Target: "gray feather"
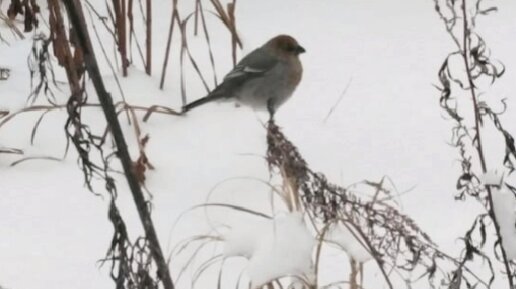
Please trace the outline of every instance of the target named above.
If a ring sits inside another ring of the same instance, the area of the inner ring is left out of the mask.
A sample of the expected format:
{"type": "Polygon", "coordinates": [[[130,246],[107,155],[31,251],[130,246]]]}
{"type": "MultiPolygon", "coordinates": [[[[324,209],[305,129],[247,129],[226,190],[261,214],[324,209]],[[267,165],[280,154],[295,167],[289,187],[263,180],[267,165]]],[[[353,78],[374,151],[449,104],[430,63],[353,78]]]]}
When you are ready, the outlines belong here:
{"type": "Polygon", "coordinates": [[[185,112],[193,108],[215,100],[235,97],[235,93],[246,83],[254,79],[262,77],[266,73],[274,68],[279,62],[277,58],[269,53],[264,48],[258,48],[243,58],[225,77],[222,83],[206,96],[202,98],[190,103],[183,107],[183,111],[185,112]]]}

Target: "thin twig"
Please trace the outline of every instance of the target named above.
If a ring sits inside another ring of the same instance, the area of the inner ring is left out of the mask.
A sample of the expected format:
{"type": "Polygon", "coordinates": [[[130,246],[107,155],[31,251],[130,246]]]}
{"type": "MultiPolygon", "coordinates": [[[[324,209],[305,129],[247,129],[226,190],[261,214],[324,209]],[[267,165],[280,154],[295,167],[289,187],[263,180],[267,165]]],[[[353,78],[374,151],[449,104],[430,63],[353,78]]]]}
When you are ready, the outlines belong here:
{"type": "Polygon", "coordinates": [[[326,123],[330,116],[334,111],[341,101],[347,92],[349,88],[352,81],[352,79],[351,77],[347,84],[336,103],[333,105],[324,119],[323,123],[326,123]]]}
{"type": "Polygon", "coordinates": [[[152,64],[152,5],[151,7],[152,0],[146,0],[146,61],[145,65],[146,73],[151,76],[152,64]]]}
{"type": "Polygon", "coordinates": [[[180,26],[179,21],[179,17],[176,6],[178,1],[174,1],[173,11],[172,12],[171,16],[171,20],[165,52],[165,56],[163,64],[160,82],[160,89],[163,89],[164,85],[164,82],[168,64],[170,54],[170,50],[172,45],[172,39],[174,28],[177,21],[178,26],[180,26]]]}

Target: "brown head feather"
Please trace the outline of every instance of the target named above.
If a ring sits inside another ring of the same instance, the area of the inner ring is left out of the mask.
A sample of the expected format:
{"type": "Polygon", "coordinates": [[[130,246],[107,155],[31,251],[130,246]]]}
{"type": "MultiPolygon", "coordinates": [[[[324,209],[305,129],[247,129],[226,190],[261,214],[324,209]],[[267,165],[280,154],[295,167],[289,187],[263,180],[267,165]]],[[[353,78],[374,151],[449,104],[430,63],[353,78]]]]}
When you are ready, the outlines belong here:
{"type": "Polygon", "coordinates": [[[295,56],[296,58],[300,54],[305,52],[305,49],[301,46],[299,44],[296,39],[288,35],[278,35],[267,42],[263,47],[280,56],[283,57],[295,56]]]}

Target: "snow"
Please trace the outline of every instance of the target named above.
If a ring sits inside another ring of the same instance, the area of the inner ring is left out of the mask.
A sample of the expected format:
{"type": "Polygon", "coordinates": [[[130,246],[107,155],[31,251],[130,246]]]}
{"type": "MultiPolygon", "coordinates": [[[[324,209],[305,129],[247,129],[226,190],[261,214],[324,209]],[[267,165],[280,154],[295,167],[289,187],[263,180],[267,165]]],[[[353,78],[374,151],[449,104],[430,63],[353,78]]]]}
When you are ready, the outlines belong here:
{"type": "Polygon", "coordinates": [[[0,104],[0,111],[4,110],[11,111],[16,111],[24,107],[30,91],[28,89],[30,81],[30,75],[27,66],[27,56],[31,49],[33,40],[29,39],[15,41],[9,47],[1,46],[0,61],[0,67],[10,69],[9,79],[4,81],[0,81],[0,90],[2,93],[0,104]],[[20,55],[23,50],[24,54],[20,55]]]}
{"type": "Polygon", "coordinates": [[[249,261],[247,271],[251,280],[251,284],[252,288],[257,288],[277,278],[291,275],[303,278],[307,283],[312,284],[314,277],[314,269],[312,265],[312,254],[315,242],[313,237],[307,228],[300,213],[292,213],[277,217],[273,223],[265,227],[265,230],[256,232],[255,237],[258,245],[255,249],[249,261]]]}
{"type": "Polygon", "coordinates": [[[278,278],[286,276],[298,276],[309,282],[313,281],[313,277],[312,254],[315,242],[314,238],[307,228],[301,213],[287,213],[281,214],[272,220],[261,220],[241,225],[230,230],[224,237],[224,253],[225,257],[242,256],[248,258],[247,273],[252,283],[252,288],[256,288],[278,278]]]}
{"type": "Polygon", "coordinates": [[[232,228],[224,237],[224,254],[226,257],[237,256],[242,256],[250,259],[256,251],[260,244],[261,239],[263,239],[263,236],[268,235],[267,227],[271,226],[270,222],[261,220],[250,223],[242,224],[237,227],[232,228]]]}
{"type": "Polygon", "coordinates": [[[331,226],[325,238],[326,241],[330,243],[334,243],[344,250],[345,250],[348,255],[357,262],[364,263],[373,258],[372,257],[367,248],[362,238],[357,234],[359,233],[353,231],[352,227],[348,224],[347,225],[340,222],[331,226]]]}
{"type": "MultiPolygon", "coordinates": [[[[460,255],[461,242],[457,242],[482,207],[476,204],[454,201],[455,186],[460,170],[457,151],[448,145],[452,124],[444,118],[438,103],[439,93],[434,87],[441,62],[454,47],[434,10],[433,1],[393,0],[325,0],[238,0],[236,10],[237,26],[244,42],[243,55],[273,36],[282,33],[293,34],[308,51],[301,57],[305,70],[302,82],[292,98],[277,113],[277,122],[314,170],[323,172],[332,182],[345,186],[365,179],[376,181],[387,174],[403,194],[399,195],[401,210],[412,218],[446,253],[460,255]],[[338,105],[334,108],[350,79],[354,79],[338,105]],[[324,121],[332,107],[334,112],[324,121]]],[[[106,219],[108,198],[95,196],[87,191],[72,148],[65,159],[59,162],[42,160],[29,161],[10,167],[21,156],[0,154],[0,286],[11,289],[68,288],[114,288],[107,266],[98,268],[111,239],[112,228],[106,219]]],[[[266,148],[263,115],[246,108],[225,103],[205,105],[181,118],[155,114],[140,128],[151,136],[145,152],[156,169],[147,173],[146,186],[153,195],[153,218],[162,245],[180,215],[193,206],[204,203],[214,186],[224,180],[243,176],[268,181],[269,173],[263,157],[266,148]]],[[[310,280],[313,240],[299,216],[285,214],[267,222],[238,227],[228,234],[224,250],[226,256],[248,257],[248,274],[256,286],[284,274],[304,275],[310,280]]],[[[137,60],[124,80],[118,72],[127,102],[136,105],[160,104],[180,108],[178,46],[173,47],[164,91],[157,88],[168,26],[171,0],[155,0],[154,11],[153,75],[148,78],[137,60]]],[[[494,87],[497,96],[507,99],[507,111],[502,117],[507,131],[516,132],[515,71],[516,63],[514,38],[516,1],[500,0],[498,13],[477,22],[493,54],[506,65],[506,74],[494,87]]],[[[40,115],[37,111],[22,115],[0,128],[0,143],[9,148],[23,149],[25,156],[49,156],[62,158],[66,144],[63,130],[66,114],[63,109],[47,113],[41,124],[34,145],[29,142],[32,127],[40,115]]],[[[32,33],[26,34],[28,40],[14,40],[1,21],[0,32],[11,44],[0,43],[0,66],[11,69],[9,81],[0,81],[0,109],[17,110],[24,106],[31,89],[26,57],[30,53],[32,33]]],[[[244,179],[222,189],[220,202],[245,202],[270,209],[266,194],[271,189],[244,179]]],[[[229,36],[218,19],[207,13],[219,80],[231,69],[229,36]]],[[[514,197],[504,188],[494,194],[496,211],[503,226],[503,239],[514,259],[514,197]]],[[[124,180],[117,177],[120,207],[132,239],[142,233],[140,221],[124,180]]],[[[368,255],[347,230],[336,230],[335,241],[357,260],[366,260],[368,255]]],[[[206,217],[185,218],[173,232],[171,244],[197,231],[204,231],[206,217]]],[[[207,80],[211,80],[211,68],[203,37],[192,38],[189,46],[207,80]]],[[[190,67],[185,65],[188,100],[204,96],[204,88],[190,67]]],[[[328,282],[348,276],[344,266],[337,261],[321,269],[321,279],[328,282]]],[[[97,45],[96,50],[107,87],[117,102],[121,95],[97,45]]],[[[85,109],[85,121],[94,129],[104,129],[103,116],[97,109],[85,109]]],[[[364,288],[384,288],[382,277],[375,269],[367,269],[364,288]]],[[[137,151],[133,129],[121,118],[132,153],[137,151]]],[[[191,10],[194,1],[179,1],[183,16],[191,10]]],[[[482,177],[485,184],[497,184],[498,175],[490,173],[482,177]]],[[[103,43],[113,43],[99,23],[98,28],[103,43]]],[[[66,99],[66,85],[57,96],[62,104],[66,99]]],[[[97,101],[92,86],[88,84],[89,100],[97,101]]],[[[172,262],[171,273],[176,275],[182,265],[172,262]]],[[[103,13],[104,1],[91,1],[103,13]]],[[[213,288],[213,280],[207,280],[200,288],[213,288]]],[[[488,149],[492,137],[486,137],[484,144],[488,149]]],[[[108,56],[112,57],[114,48],[107,46],[108,56]]],[[[176,288],[189,288],[188,280],[176,288]]],[[[3,12],[10,1],[3,1],[1,7],[3,12]]],[[[239,217],[231,214],[223,223],[239,217]]],[[[499,284],[497,279],[492,288],[505,288],[499,284]]],[[[102,193],[103,183],[95,183],[102,193]]],[[[64,80],[63,74],[58,74],[58,81],[64,80]]],[[[492,149],[503,155],[503,149],[492,149]]],[[[424,284],[414,289],[428,288],[424,284]]]]}
{"type": "Polygon", "coordinates": [[[484,185],[501,186],[503,182],[503,174],[495,170],[491,170],[479,176],[479,178],[480,182],[484,185]]]}
{"type": "Polygon", "coordinates": [[[493,188],[492,191],[493,204],[496,217],[500,227],[500,232],[502,239],[502,244],[505,249],[508,259],[512,260],[516,259],[516,198],[513,192],[511,192],[505,185],[501,189],[493,188]]]}

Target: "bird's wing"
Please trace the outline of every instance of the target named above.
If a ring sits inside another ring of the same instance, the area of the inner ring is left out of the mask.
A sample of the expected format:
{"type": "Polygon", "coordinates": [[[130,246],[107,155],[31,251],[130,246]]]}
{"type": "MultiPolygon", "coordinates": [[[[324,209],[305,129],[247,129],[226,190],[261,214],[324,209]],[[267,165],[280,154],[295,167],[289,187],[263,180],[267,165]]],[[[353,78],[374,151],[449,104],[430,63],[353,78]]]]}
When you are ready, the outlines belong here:
{"type": "Polygon", "coordinates": [[[236,92],[248,81],[261,76],[275,67],[279,62],[278,58],[273,56],[262,48],[258,48],[243,58],[225,77],[222,83],[220,84],[206,96],[193,102],[188,104],[183,107],[183,113],[193,108],[212,101],[214,100],[234,97],[236,92]]]}
{"type": "Polygon", "coordinates": [[[232,81],[234,78],[238,82],[248,80],[246,79],[257,77],[262,75],[273,68],[273,67],[279,63],[278,59],[266,51],[260,48],[258,48],[246,56],[225,76],[224,81],[232,81]]]}

